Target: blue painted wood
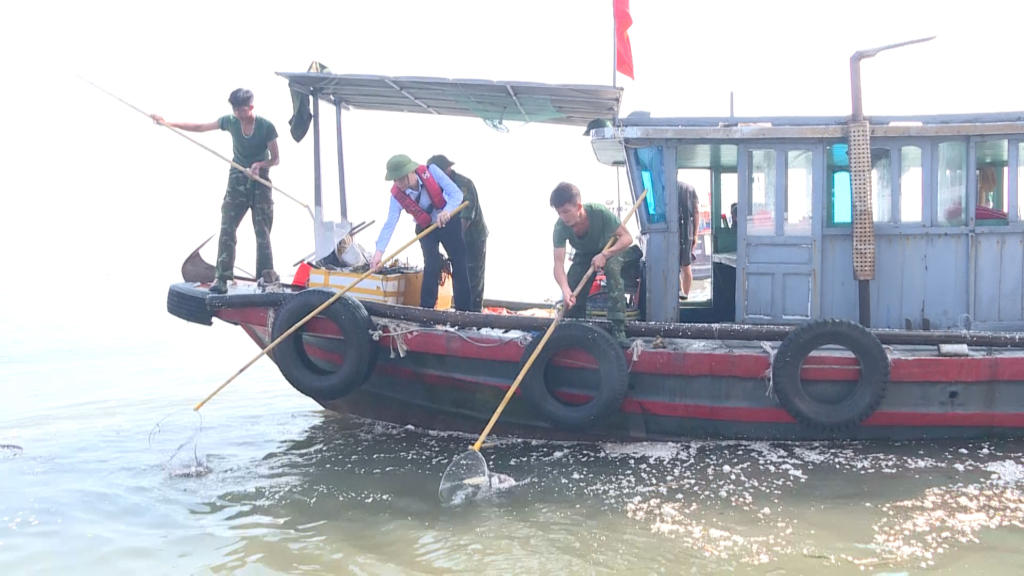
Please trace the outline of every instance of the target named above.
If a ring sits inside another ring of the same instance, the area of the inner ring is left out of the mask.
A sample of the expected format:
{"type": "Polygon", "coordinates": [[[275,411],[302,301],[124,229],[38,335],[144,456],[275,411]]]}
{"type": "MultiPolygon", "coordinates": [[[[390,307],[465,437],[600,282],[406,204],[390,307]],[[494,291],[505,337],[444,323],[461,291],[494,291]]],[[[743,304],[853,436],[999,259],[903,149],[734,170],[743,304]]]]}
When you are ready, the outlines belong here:
{"type": "Polygon", "coordinates": [[[1000,282],[1003,245],[1005,240],[1001,235],[975,236],[976,247],[975,302],[973,320],[980,322],[999,322],[1000,310],[1000,282]]]}
{"type": "Polygon", "coordinates": [[[960,316],[968,312],[968,237],[961,235],[944,237],[929,236],[923,243],[925,263],[924,269],[923,314],[922,318],[928,318],[932,330],[957,328],[960,316]]]}
{"type": "MultiPolygon", "coordinates": [[[[822,234],[824,229],[825,213],[825,161],[824,146],[819,146],[812,157],[812,163],[814,178],[812,184],[812,259],[810,304],[812,318],[817,318],[821,316],[821,287],[822,251],[822,234]]],[[[850,269],[852,277],[852,265],[850,269]]]]}
{"type": "Polygon", "coordinates": [[[809,320],[811,316],[811,302],[810,295],[812,284],[812,278],[810,274],[797,273],[781,274],[782,280],[781,284],[782,290],[782,316],[787,319],[800,319],[809,320]]]}
{"type": "MultiPolygon", "coordinates": [[[[648,223],[646,278],[646,316],[648,321],[665,322],[679,322],[678,304],[679,280],[679,246],[678,217],[667,217],[664,222],[652,222],[648,223]]],[[[676,172],[675,159],[676,148],[669,146],[652,155],[652,163],[649,167],[656,182],[661,182],[665,192],[657,202],[664,202],[664,206],[657,206],[667,214],[678,215],[677,196],[675,192],[676,172]],[[671,160],[665,162],[665,157],[671,160]]],[[[640,212],[647,212],[642,207],[640,212]]]]}
{"type": "MultiPolygon", "coordinates": [[[[880,257],[879,251],[885,249],[876,236],[876,269],[875,278],[869,287],[869,297],[871,309],[871,327],[903,327],[903,321],[900,315],[901,303],[891,298],[886,298],[892,293],[895,282],[902,282],[902,268],[893,269],[883,264],[884,259],[880,257]]],[[[852,237],[846,249],[850,251],[849,257],[852,263],[852,237]]]]}
{"type": "MultiPolygon", "coordinates": [[[[904,318],[911,319],[913,328],[920,330],[924,316],[930,319],[932,329],[959,328],[960,315],[967,312],[967,235],[926,235],[880,236],[876,238],[876,279],[871,283],[872,326],[883,328],[904,328],[904,318]]],[[[1024,234],[1014,228],[990,229],[975,235],[977,245],[976,264],[975,313],[973,317],[976,328],[985,325],[1000,327],[1020,325],[1024,320],[1024,234]]],[[[850,236],[829,235],[823,238],[821,317],[856,319],[856,283],[847,280],[852,263],[850,236]]]]}
{"type": "MultiPolygon", "coordinates": [[[[821,215],[824,167],[822,144],[801,144],[760,142],[755,146],[741,146],[739,154],[740,214],[748,213],[750,185],[749,156],[751,148],[775,150],[775,235],[747,236],[745,218],[741,218],[738,263],[743,280],[737,289],[743,293],[737,295],[737,311],[742,321],[753,323],[772,322],[786,324],[803,322],[820,314],[821,304],[818,276],[820,269],[821,215]],[[812,224],[808,235],[803,237],[783,235],[786,204],[787,161],[789,150],[812,151],[812,224]],[[788,281],[786,275],[793,275],[788,281]]],[[[852,277],[852,262],[848,274],[852,277]]]]}
{"type": "Polygon", "coordinates": [[[998,283],[999,291],[999,322],[1019,322],[1024,321],[1024,237],[1018,234],[1008,235],[1004,237],[1001,253],[1001,259],[998,271],[1000,275],[998,283]]]}
{"type": "Polygon", "coordinates": [[[905,236],[889,240],[889,245],[881,251],[883,257],[891,252],[891,259],[887,258],[884,265],[887,269],[897,271],[891,283],[887,283],[887,290],[879,294],[895,314],[886,318],[886,325],[894,323],[900,324],[909,318],[912,329],[922,329],[926,266],[925,249],[922,237],[905,236]]]}
{"type": "MultiPolygon", "coordinates": [[[[853,267],[852,258],[852,236],[830,236],[823,239],[822,246],[820,282],[821,300],[820,316],[827,318],[844,319],[854,321],[858,321],[858,308],[857,303],[858,285],[852,274],[853,267]]],[[[876,281],[872,281],[872,293],[876,291],[877,279],[886,272],[876,267],[876,281]]],[[[872,302],[873,315],[877,304],[872,302]]]]}
{"type": "Polygon", "coordinates": [[[747,191],[750,185],[749,162],[749,152],[746,146],[740,146],[737,158],[737,260],[737,280],[735,290],[735,321],[740,322],[746,321],[746,279],[747,223],[746,214],[750,211],[747,191]]]}
{"type": "Polygon", "coordinates": [[[811,265],[813,261],[813,248],[809,241],[806,245],[751,244],[748,248],[746,261],[750,264],[788,264],[811,265]]]}
{"type": "Polygon", "coordinates": [[[745,289],[746,299],[745,313],[747,317],[759,317],[763,319],[771,319],[772,317],[775,273],[763,273],[747,272],[745,289]]]}

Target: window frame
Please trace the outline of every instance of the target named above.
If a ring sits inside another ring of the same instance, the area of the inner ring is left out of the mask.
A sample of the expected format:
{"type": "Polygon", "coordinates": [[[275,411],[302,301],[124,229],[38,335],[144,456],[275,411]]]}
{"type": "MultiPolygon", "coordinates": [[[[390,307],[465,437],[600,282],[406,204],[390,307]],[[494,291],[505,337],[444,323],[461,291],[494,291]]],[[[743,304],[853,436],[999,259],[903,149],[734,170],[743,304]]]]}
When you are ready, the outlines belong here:
{"type": "MultiPolygon", "coordinates": [[[[937,174],[929,176],[934,170],[932,161],[939,142],[947,142],[949,138],[921,137],[888,137],[872,139],[870,149],[888,149],[890,154],[891,190],[890,221],[874,221],[875,232],[881,234],[922,234],[934,227],[941,231],[956,229],[949,227],[935,227],[931,215],[937,200],[937,174]],[[902,173],[902,158],[901,149],[906,146],[913,146],[921,149],[922,191],[922,220],[918,222],[902,222],[900,210],[903,192],[901,179],[902,173]]],[[[852,224],[832,225],[833,207],[828,189],[823,207],[824,208],[823,235],[842,235],[851,233],[852,224]]],[[[826,142],[826,155],[828,147],[838,144],[846,144],[845,139],[826,142]]],[[[831,179],[826,184],[831,187],[831,179]]],[[[828,165],[825,169],[827,179],[828,165]]]]}
{"type": "Polygon", "coordinates": [[[1007,134],[971,136],[968,152],[968,201],[970,208],[969,217],[969,226],[973,233],[983,234],[1002,233],[1021,233],[1024,229],[1024,221],[1020,217],[1018,210],[1021,198],[1021,184],[1019,176],[1024,158],[1019,154],[1021,145],[1024,144],[1024,135],[1007,134]],[[981,142],[999,141],[1006,140],[1008,144],[1007,157],[1008,179],[1007,194],[1007,226],[976,226],[976,220],[977,200],[976,196],[977,184],[977,170],[976,143],[981,142]]]}

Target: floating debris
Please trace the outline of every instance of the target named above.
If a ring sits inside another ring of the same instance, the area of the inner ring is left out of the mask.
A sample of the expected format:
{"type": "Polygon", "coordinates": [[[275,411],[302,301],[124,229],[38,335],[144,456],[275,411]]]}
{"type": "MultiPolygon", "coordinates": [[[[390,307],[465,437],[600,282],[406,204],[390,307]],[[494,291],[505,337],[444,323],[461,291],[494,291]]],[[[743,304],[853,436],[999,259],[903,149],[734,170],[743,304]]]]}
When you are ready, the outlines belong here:
{"type": "Polygon", "coordinates": [[[14,457],[19,455],[23,453],[23,449],[21,446],[10,444],[0,444],[0,456],[5,457],[14,457]]]}

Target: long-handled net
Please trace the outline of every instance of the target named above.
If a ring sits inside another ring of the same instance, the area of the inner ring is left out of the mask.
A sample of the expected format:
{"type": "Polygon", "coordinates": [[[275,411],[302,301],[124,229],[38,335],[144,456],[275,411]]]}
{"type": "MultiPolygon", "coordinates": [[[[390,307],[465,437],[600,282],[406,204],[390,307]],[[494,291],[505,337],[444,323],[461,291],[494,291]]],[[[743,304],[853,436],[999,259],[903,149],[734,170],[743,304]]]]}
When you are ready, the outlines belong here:
{"type": "MultiPolygon", "coordinates": [[[[456,505],[477,496],[482,492],[494,490],[496,487],[514,484],[514,480],[504,475],[490,473],[486,461],[480,453],[483,443],[511,398],[567,311],[567,307],[563,305],[523,366],[489,421],[473,446],[453,461],[443,475],[439,488],[439,497],[444,504],[456,505]]],[[[595,270],[593,263],[572,292],[574,299],[588,283],[591,275],[595,270]]],[[[640,206],[647,194],[645,189],[622,222],[628,221],[640,206]]],[[[609,249],[618,241],[619,235],[613,235],[606,243],[605,250],[609,249]]]]}

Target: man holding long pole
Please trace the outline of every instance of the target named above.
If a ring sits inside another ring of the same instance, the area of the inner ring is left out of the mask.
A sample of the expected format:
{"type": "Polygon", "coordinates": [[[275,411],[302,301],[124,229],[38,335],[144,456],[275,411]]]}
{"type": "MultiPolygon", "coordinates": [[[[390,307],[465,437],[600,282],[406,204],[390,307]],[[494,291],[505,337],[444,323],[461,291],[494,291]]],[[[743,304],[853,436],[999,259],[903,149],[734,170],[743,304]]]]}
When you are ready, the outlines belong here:
{"type": "Polygon", "coordinates": [[[416,220],[416,230],[418,234],[435,223],[439,226],[420,240],[424,261],[424,267],[420,298],[420,307],[434,309],[438,294],[438,281],[441,271],[441,257],[438,246],[444,246],[451,265],[454,307],[460,311],[469,311],[471,306],[471,295],[466,256],[466,248],[461,222],[457,221],[455,226],[448,226],[453,208],[463,203],[463,193],[441,168],[433,164],[421,165],[411,160],[407,155],[398,154],[388,160],[385,180],[393,182],[387,219],[378,237],[375,253],[370,262],[370,270],[378,270],[383,263],[382,258],[402,211],[408,212],[416,220]]]}
{"type": "Polygon", "coordinates": [[[597,203],[582,203],[578,187],[564,181],[554,189],[550,198],[550,204],[558,214],[559,218],[554,227],[553,237],[554,249],[554,276],[563,294],[564,306],[568,309],[565,318],[585,318],[589,290],[582,290],[578,296],[573,296],[573,288],[583,280],[591,265],[596,270],[605,270],[609,302],[607,316],[612,325],[614,337],[622,344],[628,345],[625,333],[625,292],[621,275],[622,260],[621,255],[633,242],[631,235],[618,218],[602,205],[597,203]],[[564,267],[567,241],[575,249],[568,275],[564,267]],[[616,242],[606,249],[607,243],[614,235],[616,242]]]}
{"type": "Polygon", "coordinates": [[[228,184],[221,210],[221,222],[215,280],[209,291],[216,294],[227,293],[227,284],[233,277],[237,228],[247,212],[251,209],[257,247],[257,276],[269,282],[278,282],[278,276],[274,270],[270,236],[273,220],[273,201],[270,187],[254,179],[254,175],[269,183],[269,168],[280,164],[276,129],[270,121],[253,113],[253,93],[240,87],[231,93],[228,99],[234,114],[224,116],[213,122],[203,123],[170,123],[157,114],[150,115],[156,123],[191,132],[205,132],[219,129],[232,134],[234,164],[248,169],[244,173],[233,165],[229,172],[228,184]]]}

